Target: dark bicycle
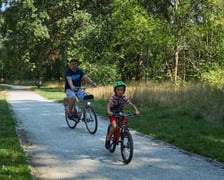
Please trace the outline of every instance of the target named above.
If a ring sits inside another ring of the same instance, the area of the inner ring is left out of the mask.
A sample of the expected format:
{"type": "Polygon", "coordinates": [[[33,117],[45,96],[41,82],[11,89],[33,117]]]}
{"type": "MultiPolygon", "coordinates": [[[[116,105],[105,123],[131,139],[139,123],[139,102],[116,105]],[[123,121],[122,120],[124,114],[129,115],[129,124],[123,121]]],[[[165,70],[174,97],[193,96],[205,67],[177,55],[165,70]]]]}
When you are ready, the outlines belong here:
{"type": "Polygon", "coordinates": [[[73,108],[73,112],[74,114],[71,120],[68,117],[68,105],[70,98],[64,98],[64,102],[65,116],[66,122],[69,128],[70,128],[74,129],[80,121],[82,121],[84,122],[87,129],[90,134],[95,134],[97,130],[98,126],[98,123],[97,116],[94,110],[91,105],[92,101],[94,100],[94,96],[91,94],[87,93],[85,88],[81,88],[84,92],[84,97],[82,101],[80,102],[76,102],[74,107],[73,108]]]}
{"type": "MultiPolygon", "coordinates": [[[[128,125],[128,118],[132,117],[136,117],[136,114],[132,113],[130,113],[126,114],[121,112],[122,113],[115,113],[114,116],[116,117],[117,127],[114,134],[112,136],[110,142],[110,148],[108,149],[111,153],[115,152],[116,147],[119,143],[120,145],[121,155],[124,162],[125,163],[127,164],[132,160],[134,147],[133,142],[132,136],[129,130],[128,125]]],[[[109,124],[107,130],[107,137],[109,133],[112,126],[113,125],[109,124]]]]}

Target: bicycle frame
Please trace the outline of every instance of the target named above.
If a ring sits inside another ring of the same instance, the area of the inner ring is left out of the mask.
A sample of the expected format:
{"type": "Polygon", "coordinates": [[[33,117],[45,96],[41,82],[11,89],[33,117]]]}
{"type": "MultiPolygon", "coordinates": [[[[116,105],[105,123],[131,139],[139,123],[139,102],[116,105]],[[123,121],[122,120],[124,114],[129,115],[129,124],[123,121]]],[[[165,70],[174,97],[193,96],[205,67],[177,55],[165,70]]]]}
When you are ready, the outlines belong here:
{"type": "Polygon", "coordinates": [[[65,116],[66,122],[69,127],[74,129],[76,126],[80,121],[81,120],[85,123],[86,127],[89,132],[89,133],[94,134],[97,130],[98,125],[96,113],[95,112],[91,106],[91,101],[95,100],[93,95],[86,92],[85,93],[85,89],[83,87],[84,95],[83,99],[80,100],[82,101],[78,101],[78,98],[74,105],[74,109],[75,109],[74,113],[74,117],[71,119],[68,118],[68,113],[67,109],[70,98],[64,98],[65,116]],[[80,111],[78,110],[79,108],[80,110],[80,111]]]}
{"type": "Polygon", "coordinates": [[[85,120],[86,118],[86,111],[88,107],[91,107],[91,102],[93,101],[94,97],[94,96],[90,94],[84,93],[85,94],[82,101],[80,102],[81,101],[77,101],[75,104],[75,106],[79,106],[77,107],[82,111],[78,112],[76,113],[80,113],[79,114],[78,120],[85,120]],[[81,104],[81,108],[80,106],[81,104]]]}
{"type": "Polygon", "coordinates": [[[124,131],[124,130],[128,130],[128,125],[127,127],[128,123],[128,119],[126,119],[123,117],[124,118],[120,117],[116,117],[116,121],[117,125],[115,132],[116,144],[119,144],[120,140],[120,138],[122,134],[124,131]]]}
{"type": "MultiPolygon", "coordinates": [[[[89,94],[86,92],[85,91],[86,88],[77,87],[77,90],[82,89],[84,92],[84,96],[82,100],[83,101],[79,101],[79,100],[77,97],[76,100],[75,105],[74,103],[74,108],[76,108],[75,106],[78,106],[79,109],[81,109],[81,113],[80,113],[81,115],[84,110],[84,113],[87,106],[91,106],[91,102],[93,101],[94,97],[92,94],[89,94]],[[80,106],[81,104],[81,108],[80,106]]],[[[66,108],[68,106],[70,99],[71,98],[66,97],[68,98],[64,98],[64,107],[66,108]]]]}

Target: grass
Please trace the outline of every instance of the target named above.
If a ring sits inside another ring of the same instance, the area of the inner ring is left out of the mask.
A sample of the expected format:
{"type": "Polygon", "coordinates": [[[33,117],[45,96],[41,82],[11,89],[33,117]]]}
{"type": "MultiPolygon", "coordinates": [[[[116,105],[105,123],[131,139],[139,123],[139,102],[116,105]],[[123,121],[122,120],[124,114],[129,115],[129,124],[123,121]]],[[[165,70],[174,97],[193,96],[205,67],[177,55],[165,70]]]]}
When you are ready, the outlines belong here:
{"type": "MultiPolygon", "coordinates": [[[[224,127],[224,102],[223,100],[224,94],[222,90],[212,88],[206,85],[198,84],[189,84],[183,87],[173,87],[172,85],[163,83],[164,84],[150,84],[150,86],[146,86],[141,84],[128,85],[126,94],[138,107],[142,116],[134,121],[130,121],[130,126],[138,131],[156,138],[191,152],[205,156],[224,163],[224,135],[223,131],[224,127]]],[[[113,91],[111,85],[88,90],[96,97],[93,105],[96,112],[101,115],[106,117],[106,110],[107,100],[113,91]]],[[[51,99],[61,102],[65,95],[62,89],[57,87],[49,88],[47,86],[37,90],[40,94],[51,99]]],[[[131,111],[127,107],[126,111],[131,111]]]]}
{"type": "Polygon", "coordinates": [[[32,179],[31,174],[31,172],[26,162],[26,158],[22,148],[21,147],[18,139],[16,133],[15,124],[16,126],[15,121],[12,115],[6,100],[6,96],[7,88],[2,86],[0,86],[0,125],[1,123],[0,130],[0,179],[15,179],[22,180],[26,179],[27,180],[32,179]]]}

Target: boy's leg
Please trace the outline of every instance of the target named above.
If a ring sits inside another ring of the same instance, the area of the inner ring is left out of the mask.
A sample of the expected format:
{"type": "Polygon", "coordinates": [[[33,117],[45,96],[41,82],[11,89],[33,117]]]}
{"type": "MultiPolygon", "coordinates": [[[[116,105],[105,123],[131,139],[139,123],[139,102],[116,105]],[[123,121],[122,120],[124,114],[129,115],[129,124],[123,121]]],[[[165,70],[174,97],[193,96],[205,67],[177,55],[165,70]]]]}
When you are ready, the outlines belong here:
{"type": "Polygon", "coordinates": [[[109,142],[116,129],[117,125],[116,126],[116,121],[112,121],[111,123],[112,127],[110,130],[109,134],[108,135],[107,140],[109,140],[109,142]]]}
{"type": "Polygon", "coordinates": [[[106,137],[105,148],[108,149],[110,148],[110,140],[112,136],[116,129],[116,125],[117,127],[116,122],[116,118],[114,117],[109,117],[111,125],[112,125],[112,127],[109,132],[108,136],[106,137]]]}

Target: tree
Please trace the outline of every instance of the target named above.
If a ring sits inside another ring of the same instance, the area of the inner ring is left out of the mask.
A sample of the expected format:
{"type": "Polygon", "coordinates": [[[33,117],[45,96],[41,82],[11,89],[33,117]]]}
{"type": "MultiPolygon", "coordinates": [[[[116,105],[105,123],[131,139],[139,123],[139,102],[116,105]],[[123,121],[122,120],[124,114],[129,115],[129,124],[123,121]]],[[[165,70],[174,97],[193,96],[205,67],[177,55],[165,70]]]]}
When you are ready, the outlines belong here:
{"type": "Polygon", "coordinates": [[[134,1],[124,0],[126,1],[119,1],[115,0],[112,5],[113,12],[109,20],[109,31],[111,36],[110,47],[113,53],[111,57],[110,57],[117,66],[123,80],[127,80],[136,77],[138,79],[142,78],[137,76],[137,70],[139,70],[141,63],[141,59],[144,48],[145,42],[145,35],[150,31],[149,24],[148,25],[149,20],[147,14],[145,10],[138,2],[134,1]]]}
{"type": "MultiPolygon", "coordinates": [[[[222,56],[220,49],[223,43],[220,42],[220,37],[222,40],[223,33],[211,24],[218,24],[219,28],[223,29],[223,25],[221,19],[223,19],[223,2],[218,0],[208,1],[184,0],[174,0],[170,1],[144,1],[144,4],[147,9],[149,14],[160,18],[163,22],[165,19],[166,25],[165,25],[169,30],[171,39],[173,40],[165,42],[166,46],[169,44],[174,47],[171,49],[167,49],[166,54],[166,59],[164,67],[168,67],[173,81],[176,85],[178,77],[183,80],[199,79],[201,75],[199,75],[205,70],[202,64],[206,66],[206,62],[211,61],[211,57],[207,56],[208,50],[210,51],[210,56],[212,51],[216,49],[216,55],[220,54],[222,56]],[[204,36],[206,35],[216,34],[217,39],[212,38],[212,45],[204,40],[209,38],[204,36]],[[216,19],[214,23],[214,16],[216,19]],[[210,31],[212,27],[212,32],[210,31]]],[[[216,59],[213,55],[212,60],[216,59]]]]}
{"type": "MultiPolygon", "coordinates": [[[[79,4],[72,1],[39,1],[30,0],[26,1],[14,1],[14,4],[7,8],[3,14],[5,19],[5,29],[4,36],[6,37],[5,44],[6,48],[12,46],[8,50],[8,59],[15,62],[15,57],[21,65],[21,67],[27,68],[27,71],[35,72],[36,76],[47,76],[49,70],[57,60],[61,58],[62,48],[66,48],[69,57],[79,54],[79,47],[83,38],[91,31],[94,27],[91,21],[91,16],[83,10],[79,9],[79,4]],[[13,53],[9,52],[13,50],[13,53]]],[[[63,75],[63,66],[60,71],[63,75]]]]}
{"type": "Polygon", "coordinates": [[[222,50],[224,45],[223,40],[224,17],[223,9],[224,3],[220,0],[202,1],[204,0],[163,0],[159,1],[149,0],[126,0],[122,1],[114,0],[97,0],[93,1],[83,0],[74,1],[70,0],[61,1],[57,0],[33,0],[19,1],[15,0],[5,1],[1,0],[1,4],[8,1],[9,5],[5,9],[0,11],[0,21],[1,27],[0,32],[2,37],[1,42],[0,60],[4,66],[5,72],[9,72],[11,79],[39,77],[48,80],[61,79],[67,60],[73,57],[79,58],[83,61],[82,65],[88,73],[90,72],[93,76],[104,84],[118,79],[129,80],[141,80],[146,75],[152,79],[173,81],[175,84],[180,81],[196,80],[200,80],[204,73],[214,70],[218,66],[223,67],[223,60],[224,54],[222,50]],[[23,68],[14,70],[15,64],[23,68]],[[17,74],[13,78],[11,74],[17,74]]]}

